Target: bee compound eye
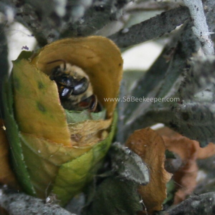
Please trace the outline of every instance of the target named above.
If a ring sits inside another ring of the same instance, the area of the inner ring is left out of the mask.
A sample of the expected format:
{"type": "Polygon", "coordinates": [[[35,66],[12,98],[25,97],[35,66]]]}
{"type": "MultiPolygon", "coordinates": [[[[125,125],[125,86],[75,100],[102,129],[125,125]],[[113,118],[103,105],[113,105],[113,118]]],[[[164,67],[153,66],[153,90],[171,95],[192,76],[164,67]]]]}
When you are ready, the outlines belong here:
{"type": "Polygon", "coordinates": [[[66,76],[62,76],[55,79],[55,81],[58,82],[56,83],[66,87],[71,87],[69,88],[73,87],[74,83],[73,79],[66,76]]]}
{"type": "Polygon", "coordinates": [[[80,80],[76,82],[75,81],[74,88],[72,94],[75,95],[79,95],[83,93],[87,90],[89,85],[89,80],[88,82],[87,78],[83,77],[85,78],[83,78],[80,80]]]}
{"type": "Polygon", "coordinates": [[[62,85],[67,87],[71,87],[73,83],[72,82],[68,77],[64,76],[60,78],[59,77],[58,83],[62,85]]]}
{"type": "Polygon", "coordinates": [[[55,67],[52,71],[50,78],[51,80],[55,80],[56,81],[60,75],[61,73],[61,71],[60,66],[56,66],[58,67],[55,67]]]}
{"type": "Polygon", "coordinates": [[[58,66],[54,68],[52,72],[53,75],[56,76],[57,76],[61,74],[61,70],[60,66],[58,66]]]}
{"type": "Polygon", "coordinates": [[[67,98],[71,93],[72,89],[70,88],[63,88],[61,92],[60,91],[60,96],[63,100],[63,98],[67,98]]]}

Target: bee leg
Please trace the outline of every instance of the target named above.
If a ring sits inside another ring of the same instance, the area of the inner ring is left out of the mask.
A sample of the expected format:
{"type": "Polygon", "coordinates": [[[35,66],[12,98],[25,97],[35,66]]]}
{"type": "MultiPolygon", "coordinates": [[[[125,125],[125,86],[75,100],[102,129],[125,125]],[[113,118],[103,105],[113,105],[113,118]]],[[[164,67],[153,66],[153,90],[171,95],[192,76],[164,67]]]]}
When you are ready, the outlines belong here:
{"type": "Polygon", "coordinates": [[[93,95],[91,97],[91,101],[89,107],[89,111],[91,112],[95,112],[97,108],[98,102],[97,96],[93,95]]]}

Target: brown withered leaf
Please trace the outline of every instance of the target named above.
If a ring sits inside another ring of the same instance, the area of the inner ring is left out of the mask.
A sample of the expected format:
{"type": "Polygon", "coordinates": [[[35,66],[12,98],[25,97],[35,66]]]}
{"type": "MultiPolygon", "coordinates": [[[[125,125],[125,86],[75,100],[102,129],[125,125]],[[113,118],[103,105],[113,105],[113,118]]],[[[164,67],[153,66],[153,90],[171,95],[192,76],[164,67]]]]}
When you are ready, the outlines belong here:
{"type": "Polygon", "coordinates": [[[172,137],[176,138],[174,137],[178,137],[183,136],[173,130],[167,127],[161,127],[163,128],[159,128],[159,129],[155,131],[162,136],[172,137]]]}
{"type": "Polygon", "coordinates": [[[14,175],[9,164],[9,146],[6,137],[5,132],[2,127],[3,126],[3,122],[4,121],[0,120],[0,184],[5,184],[10,186],[14,188],[18,188],[18,186],[14,175]]]}
{"type": "Polygon", "coordinates": [[[203,148],[199,147],[197,158],[198,159],[205,159],[210,157],[214,155],[215,155],[215,145],[214,143],[210,143],[205,147],[203,148]]]}
{"type": "Polygon", "coordinates": [[[178,188],[177,192],[175,193],[174,200],[174,204],[177,204],[184,200],[187,196],[191,194],[194,189],[196,185],[196,180],[198,168],[197,165],[196,160],[199,146],[197,141],[194,141],[182,136],[173,137],[169,137],[163,136],[164,141],[167,149],[175,153],[180,157],[182,161],[182,165],[181,166],[174,174],[173,178],[176,183],[176,185],[178,188]]]}
{"type": "Polygon", "coordinates": [[[198,168],[196,161],[198,159],[204,159],[209,157],[215,154],[215,144],[211,143],[204,148],[200,147],[198,142],[185,137],[174,131],[166,127],[165,127],[158,130],[157,131],[162,137],[168,150],[173,152],[181,158],[182,162],[181,166],[175,173],[173,177],[176,183],[178,189],[175,195],[174,200],[174,204],[177,204],[184,200],[187,196],[191,194],[196,186],[196,180],[198,168]]]}
{"type": "MultiPolygon", "coordinates": [[[[126,145],[132,150],[139,155],[142,159],[147,165],[149,169],[150,175],[150,183],[145,186],[139,186],[139,192],[142,198],[148,214],[152,214],[155,211],[159,211],[163,208],[162,204],[166,197],[166,183],[171,179],[171,174],[166,171],[164,167],[165,157],[165,152],[166,148],[163,139],[156,132],[149,128],[145,128],[147,129],[138,130],[133,133],[128,139],[126,145]]],[[[145,213],[143,210],[143,214],[145,213]]]]}
{"type": "MultiPolygon", "coordinates": [[[[213,143],[209,143],[206,147],[202,148],[197,143],[197,141],[194,141],[195,146],[196,144],[197,150],[197,159],[205,159],[210,157],[214,155],[215,155],[215,144],[213,143]]],[[[164,137],[174,138],[181,137],[185,137],[180,134],[174,131],[167,127],[162,127],[164,128],[161,128],[155,131],[159,134],[164,137]]]]}

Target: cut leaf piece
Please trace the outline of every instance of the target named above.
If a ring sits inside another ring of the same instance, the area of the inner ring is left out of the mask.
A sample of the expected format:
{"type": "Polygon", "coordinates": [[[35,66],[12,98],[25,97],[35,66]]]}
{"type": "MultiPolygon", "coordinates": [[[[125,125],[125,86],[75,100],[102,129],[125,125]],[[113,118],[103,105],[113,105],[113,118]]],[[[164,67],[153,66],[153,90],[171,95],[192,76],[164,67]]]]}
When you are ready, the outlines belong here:
{"type": "Polygon", "coordinates": [[[73,65],[78,66],[84,70],[88,75],[92,84],[94,92],[103,106],[107,110],[107,114],[108,118],[112,116],[117,102],[116,100],[104,101],[109,98],[112,99],[118,97],[119,87],[122,76],[122,70],[123,62],[120,51],[116,45],[110,40],[106,38],[98,36],[91,36],[84,38],[70,38],[57,41],[50,44],[46,46],[42,49],[37,54],[33,56],[32,63],[40,70],[50,75],[53,69],[60,64],[62,64],[62,61],[59,61],[55,63],[49,64],[48,63],[58,60],[63,60],[73,65]]]}
{"type": "Polygon", "coordinates": [[[63,205],[82,189],[95,175],[97,170],[102,163],[104,157],[110,147],[115,129],[116,116],[113,112],[117,102],[105,102],[104,98],[108,97],[113,98],[117,98],[122,71],[122,58],[119,50],[108,38],[96,37],[73,39],[67,39],[55,42],[43,48],[29,60],[30,53],[23,52],[15,62],[9,81],[5,83],[4,96],[6,119],[7,135],[11,145],[13,165],[20,182],[24,190],[29,194],[44,198],[52,192],[56,195],[63,205]],[[47,64],[55,60],[59,60],[59,58],[65,61],[79,66],[86,71],[89,76],[93,86],[95,93],[103,105],[104,111],[97,113],[89,114],[88,118],[82,113],[67,113],[62,107],[60,102],[58,89],[56,83],[50,79],[49,72],[62,61],[52,64],[47,64]]]}
{"type": "Polygon", "coordinates": [[[68,124],[73,123],[78,123],[83,122],[87,120],[98,120],[105,119],[106,117],[106,110],[104,109],[100,112],[89,112],[88,110],[80,111],[82,112],[78,111],[73,111],[65,110],[67,121],[68,124]]]}
{"type": "Polygon", "coordinates": [[[116,114],[112,125],[111,130],[107,138],[93,146],[91,150],[71,161],[64,164],[60,166],[53,188],[53,192],[56,193],[58,198],[61,199],[61,204],[63,205],[67,203],[71,198],[71,196],[74,196],[80,192],[96,175],[96,173],[101,166],[102,165],[102,161],[104,157],[109,149],[114,134],[116,121],[117,119],[116,114]]]}
{"type": "Polygon", "coordinates": [[[148,214],[152,214],[155,211],[159,211],[163,209],[162,205],[167,196],[166,189],[166,183],[171,179],[171,174],[166,171],[164,167],[165,157],[165,152],[166,148],[163,140],[156,132],[149,128],[145,128],[147,129],[138,130],[133,133],[127,140],[126,145],[133,151],[139,155],[147,166],[149,170],[150,176],[150,181],[147,185],[139,187],[139,192],[142,198],[148,214]]]}
{"type": "Polygon", "coordinates": [[[105,120],[87,120],[81,123],[75,123],[77,124],[71,123],[73,124],[68,124],[68,127],[70,131],[72,142],[73,140],[73,146],[81,146],[79,147],[85,146],[89,146],[101,141],[106,138],[108,133],[107,131],[110,126],[112,122],[112,118],[105,120]]]}
{"type": "Polygon", "coordinates": [[[16,120],[20,130],[25,133],[32,134],[38,137],[42,138],[47,139],[53,142],[62,144],[66,146],[71,146],[70,134],[68,128],[65,115],[64,110],[60,103],[56,83],[50,80],[48,76],[35,68],[25,59],[19,59],[14,62],[14,67],[12,73],[13,78],[14,94],[14,100],[15,112],[16,120]]]}

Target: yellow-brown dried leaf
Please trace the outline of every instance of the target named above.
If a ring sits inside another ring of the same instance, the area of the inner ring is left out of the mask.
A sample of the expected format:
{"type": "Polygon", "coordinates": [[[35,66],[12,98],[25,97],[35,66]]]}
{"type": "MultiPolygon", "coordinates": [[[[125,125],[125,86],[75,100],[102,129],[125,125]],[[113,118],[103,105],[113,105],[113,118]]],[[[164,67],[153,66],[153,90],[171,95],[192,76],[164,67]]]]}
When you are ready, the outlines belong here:
{"type": "Polygon", "coordinates": [[[111,117],[115,108],[117,101],[105,101],[104,98],[117,98],[119,90],[119,87],[122,75],[122,69],[123,61],[120,52],[118,48],[113,42],[106,38],[99,36],[89,36],[91,37],[79,38],[70,38],[57,41],[50,44],[41,49],[39,53],[32,58],[32,63],[35,64],[38,69],[50,75],[53,69],[60,64],[62,64],[62,61],[59,61],[55,63],[49,64],[47,63],[57,60],[63,60],[71,64],[78,66],[84,70],[88,75],[92,84],[94,92],[97,96],[101,104],[106,108],[107,112],[107,118],[111,117]]]}
{"type": "Polygon", "coordinates": [[[45,74],[39,71],[34,67],[25,59],[21,59],[14,62],[14,70],[13,74],[14,88],[14,101],[16,120],[18,124],[20,131],[26,133],[35,135],[37,137],[43,138],[56,143],[62,144],[66,146],[71,146],[70,134],[68,127],[64,110],[60,103],[58,92],[55,82],[51,81],[45,74]]]}
{"type": "Polygon", "coordinates": [[[112,122],[112,118],[105,120],[97,120],[95,121],[91,120],[87,120],[83,122],[74,124],[68,124],[71,135],[71,138],[74,143],[73,142],[73,146],[91,146],[94,144],[103,140],[107,137],[107,131],[110,126],[112,122]]]}

